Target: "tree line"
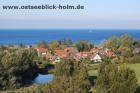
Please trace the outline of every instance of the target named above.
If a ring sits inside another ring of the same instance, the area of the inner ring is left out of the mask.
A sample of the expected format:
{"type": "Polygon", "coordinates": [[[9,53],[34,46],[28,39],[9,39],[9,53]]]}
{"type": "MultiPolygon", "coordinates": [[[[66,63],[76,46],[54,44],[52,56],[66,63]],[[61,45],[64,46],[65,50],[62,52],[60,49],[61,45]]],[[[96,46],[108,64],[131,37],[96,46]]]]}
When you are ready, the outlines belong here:
{"type": "Polygon", "coordinates": [[[24,80],[28,79],[32,79],[36,77],[37,75],[37,66],[35,61],[36,59],[37,54],[35,50],[33,49],[28,50],[22,49],[16,49],[16,50],[5,52],[0,52],[0,89],[6,89],[15,88],[19,88],[24,85],[24,80]]]}

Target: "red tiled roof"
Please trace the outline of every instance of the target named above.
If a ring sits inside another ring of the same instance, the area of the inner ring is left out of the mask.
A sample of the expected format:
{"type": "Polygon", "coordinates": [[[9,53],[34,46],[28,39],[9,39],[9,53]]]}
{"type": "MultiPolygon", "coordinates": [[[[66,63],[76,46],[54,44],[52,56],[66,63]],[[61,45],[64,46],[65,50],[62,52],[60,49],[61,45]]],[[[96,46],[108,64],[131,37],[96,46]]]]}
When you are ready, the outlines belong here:
{"type": "Polygon", "coordinates": [[[67,57],[68,53],[64,50],[55,50],[55,54],[61,58],[67,57]]]}
{"type": "Polygon", "coordinates": [[[89,56],[89,52],[80,52],[76,54],[78,56],[76,57],[80,59],[81,58],[87,58],[89,56]]]}
{"type": "Polygon", "coordinates": [[[106,56],[111,58],[115,58],[116,57],[115,53],[111,50],[108,50],[106,56]]]}
{"type": "Polygon", "coordinates": [[[71,53],[77,53],[78,51],[76,48],[72,47],[68,47],[64,49],[66,52],[71,53]]]}

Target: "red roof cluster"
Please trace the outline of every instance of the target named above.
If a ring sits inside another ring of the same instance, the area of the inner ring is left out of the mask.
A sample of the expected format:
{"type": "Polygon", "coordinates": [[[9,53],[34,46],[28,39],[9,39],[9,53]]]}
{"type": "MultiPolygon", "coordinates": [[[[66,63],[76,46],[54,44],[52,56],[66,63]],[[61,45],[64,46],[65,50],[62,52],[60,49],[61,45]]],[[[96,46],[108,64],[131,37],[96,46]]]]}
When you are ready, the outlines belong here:
{"type": "Polygon", "coordinates": [[[65,48],[64,50],[69,53],[73,53],[71,54],[76,53],[79,51],[75,48],[73,47],[67,47],[69,48],[65,48]]]}
{"type": "Polygon", "coordinates": [[[109,49],[106,54],[107,57],[111,58],[115,58],[116,57],[115,53],[111,50],[109,49]]]}
{"type": "Polygon", "coordinates": [[[68,56],[68,53],[64,50],[55,50],[55,55],[59,56],[60,58],[64,58],[68,56]]]}
{"type": "Polygon", "coordinates": [[[47,59],[54,60],[58,58],[65,58],[71,56],[72,53],[72,56],[76,58],[78,60],[86,58],[90,58],[91,60],[95,60],[96,61],[101,60],[100,53],[102,53],[102,55],[106,56],[113,59],[114,58],[116,57],[115,53],[111,50],[109,49],[106,51],[103,50],[96,47],[96,48],[91,49],[91,51],[89,52],[78,52],[78,50],[76,48],[72,47],[68,47],[63,50],[54,50],[54,54],[50,53],[52,52],[48,50],[50,49],[44,48],[38,48],[37,50],[39,55],[40,54],[41,54],[47,58],[47,59]]]}

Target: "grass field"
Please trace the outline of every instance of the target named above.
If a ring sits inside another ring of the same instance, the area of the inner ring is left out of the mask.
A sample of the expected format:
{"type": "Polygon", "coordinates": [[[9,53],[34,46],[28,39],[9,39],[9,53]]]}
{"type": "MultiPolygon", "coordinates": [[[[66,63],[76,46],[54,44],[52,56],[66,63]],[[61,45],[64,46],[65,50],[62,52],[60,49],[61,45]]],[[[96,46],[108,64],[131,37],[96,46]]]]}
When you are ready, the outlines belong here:
{"type": "MultiPolygon", "coordinates": [[[[140,84],[140,63],[136,64],[124,64],[121,66],[125,66],[130,68],[135,71],[137,79],[138,79],[138,83],[140,84]]],[[[89,76],[97,76],[98,73],[97,70],[89,70],[88,74],[89,72],[89,76]]]]}
{"type": "Polygon", "coordinates": [[[97,76],[97,72],[98,74],[97,70],[89,70],[88,74],[90,75],[88,76],[97,76]]]}

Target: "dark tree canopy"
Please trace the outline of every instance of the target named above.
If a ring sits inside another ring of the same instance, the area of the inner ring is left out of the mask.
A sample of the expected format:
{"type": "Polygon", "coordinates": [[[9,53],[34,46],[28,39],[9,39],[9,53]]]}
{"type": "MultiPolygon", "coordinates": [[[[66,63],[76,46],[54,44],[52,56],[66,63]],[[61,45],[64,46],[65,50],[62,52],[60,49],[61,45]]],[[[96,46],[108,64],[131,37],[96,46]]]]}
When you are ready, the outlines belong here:
{"type": "Polygon", "coordinates": [[[76,47],[78,50],[79,51],[90,51],[94,46],[94,45],[86,41],[80,41],[76,43],[76,47]]]}
{"type": "Polygon", "coordinates": [[[1,89],[6,88],[18,88],[23,85],[23,80],[28,78],[29,79],[30,79],[36,76],[37,75],[37,71],[36,70],[37,66],[35,62],[34,63],[34,59],[36,55],[35,51],[31,50],[20,49],[18,50],[13,52],[9,52],[3,55],[0,59],[0,87],[1,89]]]}
{"type": "Polygon", "coordinates": [[[45,90],[49,93],[88,93],[89,89],[89,84],[87,71],[85,66],[80,62],[76,62],[75,60],[71,59],[66,59],[64,60],[63,61],[63,62],[57,65],[56,64],[55,73],[55,78],[53,82],[50,87],[49,87],[45,90]]]}

